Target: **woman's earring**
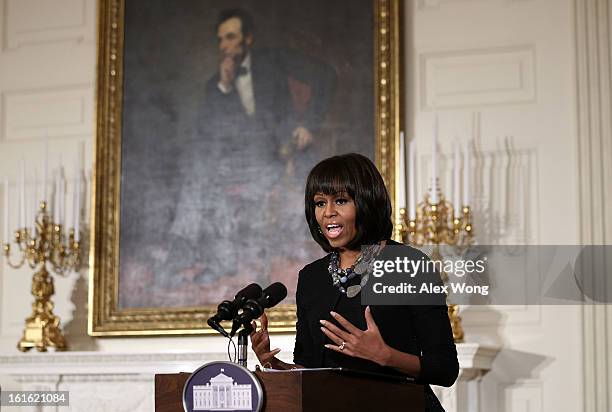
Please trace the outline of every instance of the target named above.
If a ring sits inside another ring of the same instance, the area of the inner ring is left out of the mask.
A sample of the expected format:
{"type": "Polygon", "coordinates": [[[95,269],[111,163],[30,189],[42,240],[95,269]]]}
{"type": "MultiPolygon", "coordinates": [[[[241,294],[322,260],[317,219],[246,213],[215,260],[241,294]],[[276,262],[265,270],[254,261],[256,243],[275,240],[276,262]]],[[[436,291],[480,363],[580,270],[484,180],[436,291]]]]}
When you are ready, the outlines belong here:
{"type": "Polygon", "coordinates": [[[323,232],[320,226],[318,226],[317,229],[319,233],[319,234],[323,235],[323,232]]]}

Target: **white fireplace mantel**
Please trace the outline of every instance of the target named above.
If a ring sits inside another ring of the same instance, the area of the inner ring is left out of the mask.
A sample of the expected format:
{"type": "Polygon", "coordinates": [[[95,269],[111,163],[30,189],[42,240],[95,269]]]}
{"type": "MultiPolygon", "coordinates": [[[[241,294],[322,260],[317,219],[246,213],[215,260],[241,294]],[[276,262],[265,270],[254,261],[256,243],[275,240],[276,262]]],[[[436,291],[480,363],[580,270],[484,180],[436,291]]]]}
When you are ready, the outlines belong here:
{"type": "Polygon", "coordinates": [[[480,380],[487,372],[491,370],[493,362],[500,349],[481,345],[476,343],[457,344],[458,359],[460,368],[459,377],[453,386],[449,388],[434,387],[433,389],[447,412],[480,412],[480,380]]]}
{"type": "MultiPolygon", "coordinates": [[[[90,352],[58,352],[56,353],[29,353],[0,356],[0,373],[4,382],[11,381],[8,388],[6,382],[2,390],[62,390],[70,392],[70,405],[72,410],[103,411],[150,411],[154,409],[154,374],[159,373],[191,372],[207,362],[228,358],[226,353],[204,352],[114,353],[90,352]]],[[[480,377],[489,370],[498,350],[471,343],[457,345],[458,355],[461,371],[457,383],[450,389],[436,389],[448,411],[478,411],[477,399],[478,383],[480,377]]],[[[251,353],[251,363],[255,359],[251,353]]],[[[254,363],[250,367],[254,369],[254,363]]]]}

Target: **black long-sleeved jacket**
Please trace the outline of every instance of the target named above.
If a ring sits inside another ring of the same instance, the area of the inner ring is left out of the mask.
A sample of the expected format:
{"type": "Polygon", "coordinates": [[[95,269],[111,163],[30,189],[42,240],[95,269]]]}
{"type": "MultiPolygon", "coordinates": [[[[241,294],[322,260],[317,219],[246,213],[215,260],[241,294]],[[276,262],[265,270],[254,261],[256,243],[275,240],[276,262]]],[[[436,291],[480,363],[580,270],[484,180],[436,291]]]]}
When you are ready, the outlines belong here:
{"type": "MultiPolygon", "coordinates": [[[[347,368],[389,374],[401,374],[394,369],[381,366],[371,361],[350,357],[324,348],[324,343],[331,343],[321,331],[320,319],[336,323],[330,315],[331,310],[338,312],[357,327],[363,330],[367,329],[364,315],[365,307],[358,296],[351,299],[343,296],[333,284],[328,271],[329,255],[306,266],[300,271],[296,295],[297,309],[297,329],[294,353],[294,362],[305,367],[330,367],[341,366],[347,368]]],[[[400,351],[418,356],[420,360],[421,371],[416,381],[426,385],[427,401],[437,403],[428,384],[450,387],[456,380],[459,370],[456,348],[453,339],[446,305],[428,305],[426,306],[370,306],[371,314],[386,344],[400,351]]],[[[414,253],[414,258],[419,259],[423,256],[422,252],[409,247],[408,254],[414,253]]],[[[427,405],[436,410],[437,405],[427,405]]],[[[389,244],[400,245],[390,240],[389,244]]]]}

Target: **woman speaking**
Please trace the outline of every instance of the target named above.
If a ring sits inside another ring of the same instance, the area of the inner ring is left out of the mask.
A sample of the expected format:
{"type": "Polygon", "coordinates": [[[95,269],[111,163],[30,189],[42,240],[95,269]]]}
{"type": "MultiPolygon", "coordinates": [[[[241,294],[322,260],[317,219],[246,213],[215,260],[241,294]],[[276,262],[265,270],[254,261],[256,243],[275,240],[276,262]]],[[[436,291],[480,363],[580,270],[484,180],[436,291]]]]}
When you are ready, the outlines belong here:
{"type": "MultiPolygon", "coordinates": [[[[340,367],[371,372],[412,376],[425,385],[425,397],[426,411],[444,411],[428,384],[451,386],[456,380],[459,368],[446,305],[362,306],[359,291],[362,283],[356,267],[368,257],[365,251],[379,250],[388,245],[401,245],[391,240],[392,212],[390,199],[382,178],[375,166],[367,157],[357,154],[348,154],[325,159],[314,167],[307,178],[305,194],[305,215],[313,238],[328,255],[307,265],[300,271],[296,294],[297,316],[294,364],[286,364],[275,357],[281,349],[271,350],[265,313],[260,319],[261,325],[251,336],[253,350],[263,366],[277,369],[331,367],[340,367]]],[[[401,246],[412,259],[424,259],[424,253],[408,246],[401,246]]]]}

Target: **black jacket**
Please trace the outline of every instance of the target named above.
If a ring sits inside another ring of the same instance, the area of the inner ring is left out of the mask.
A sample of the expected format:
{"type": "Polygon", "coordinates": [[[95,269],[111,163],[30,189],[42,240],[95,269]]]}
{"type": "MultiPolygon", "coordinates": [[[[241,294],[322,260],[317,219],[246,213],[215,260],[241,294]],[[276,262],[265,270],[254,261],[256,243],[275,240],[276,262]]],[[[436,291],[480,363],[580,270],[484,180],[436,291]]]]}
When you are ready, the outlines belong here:
{"type": "MultiPolygon", "coordinates": [[[[324,121],[335,89],[336,73],[332,67],[321,61],[294,50],[283,48],[266,48],[251,50],[251,69],[253,90],[255,105],[254,124],[249,124],[249,129],[255,127],[264,130],[283,142],[299,124],[316,134],[324,121]],[[305,87],[308,102],[302,111],[298,110],[291,91],[291,82],[297,82],[305,87]]],[[[225,128],[241,131],[238,127],[245,122],[246,116],[236,88],[227,94],[223,94],[218,87],[220,76],[218,72],[207,83],[205,108],[202,114],[206,117],[204,127],[225,128]]]]}
{"type": "MultiPolygon", "coordinates": [[[[386,344],[400,351],[420,357],[421,371],[417,381],[426,385],[426,398],[427,410],[442,410],[428,384],[450,387],[455,382],[459,371],[456,348],[454,343],[446,305],[436,306],[370,306],[372,315],[386,344]]],[[[300,271],[296,295],[297,311],[297,329],[294,356],[294,362],[305,367],[319,367],[340,366],[348,368],[390,374],[401,374],[394,369],[383,367],[373,362],[343,355],[324,348],[327,338],[321,331],[319,321],[323,319],[333,321],[329,312],[334,309],[359,328],[365,331],[366,325],[364,314],[365,306],[361,306],[360,295],[351,299],[344,297],[333,284],[328,271],[329,255],[306,266],[300,271]]],[[[406,246],[408,254],[417,260],[424,256],[422,252],[406,246]]],[[[391,240],[390,244],[399,245],[391,240]]]]}

